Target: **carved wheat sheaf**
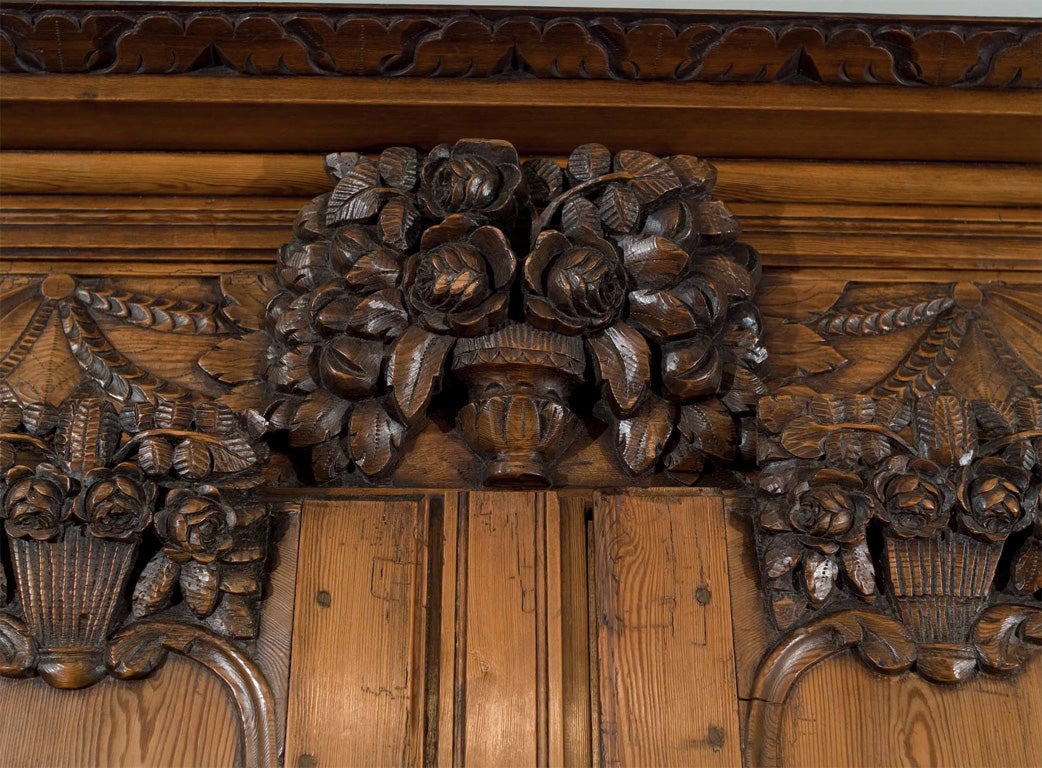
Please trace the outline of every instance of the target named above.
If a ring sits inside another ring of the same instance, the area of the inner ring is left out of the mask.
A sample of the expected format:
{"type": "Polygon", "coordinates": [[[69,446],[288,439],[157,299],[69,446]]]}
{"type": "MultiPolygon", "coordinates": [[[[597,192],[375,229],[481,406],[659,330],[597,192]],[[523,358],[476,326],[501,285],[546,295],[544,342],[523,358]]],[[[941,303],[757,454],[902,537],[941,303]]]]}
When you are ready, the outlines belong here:
{"type": "MultiPolygon", "coordinates": [[[[410,147],[393,147],[374,158],[346,151],[325,158],[334,187],[300,211],[293,238],[279,253],[279,292],[267,307],[268,404],[251,415],[251,422],[287,435],[291,446],[310,450],[313,478],[320,483],[384,479],[393,472],[413,434],[422,428],[443,384],[464,387],[469,397],[455,421],[464,439],[483,461],[484,483],[510,486],[554,483],[553,467],[584,430],[573,410],[573,395],[581,386],[598,393],[588,415],[609,424],[617,457],[627,473],[643,476],[663,469],[688,482],[698,477],[707,461],[728,466],[739,460],[738,421],[767,390],[758,373],[767,358],[753,292],[761,274],[757,252],[739,241],[739,225],[724,204],[711,196],[717,173],[708,162],[689,156],[658,157],[634,149],[613,153],[597,143],[577,147],[563,167],[543,156],[521,162],[510,143],[488,140],[463,140],[422,153],[410,147]]],[[[223,355],[204,358],[202,366],[214,374],[224,371],[223,355]]]]}

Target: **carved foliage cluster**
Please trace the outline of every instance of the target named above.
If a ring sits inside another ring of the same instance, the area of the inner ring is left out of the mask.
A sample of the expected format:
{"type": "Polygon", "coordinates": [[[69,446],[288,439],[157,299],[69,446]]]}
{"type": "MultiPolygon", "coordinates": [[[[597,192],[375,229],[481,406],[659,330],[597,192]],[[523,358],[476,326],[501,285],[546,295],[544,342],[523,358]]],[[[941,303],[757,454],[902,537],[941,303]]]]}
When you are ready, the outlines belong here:
{"type": "Polygon", "coordinates": [[[84,7],[76,9],[5,9],[0,27],[0,62],[6,72],[174,73],[205,71],[254,75],[317,74],[453,77],[533,76],[543,78],[751,82],[876,83],[911,85],[998,87],[1038,87],[1040,33],[1029,25],[908,23],[875,24],[852,20],[728,19],[660,14],[653,19],[599,15],[541,18],[531,15],[375,12],[337,14],[316,12],[224,13],[153,9],[142,11],[84,7]]]}
{"type": "Polygon", "coordinates": [[[11,548],[17,590],[7,613],[21,617],[40,648],[90,646],[101,641],[126,609],[119,605],[137,554],[157,551],[138,576],[130,608],[134,618],[152,617],[172,607],[172,615],[192,616],[225,638],[255,637],[270,523],[266,505],[250,501],[244,491],[261,482],[260,467],[267,455],[267,447],[249,438],[237,416],[225,406],[213,403],[155,399],[117,407],[104,397],[71,398],[59,407],[44,403],[20,404],[10,399],[0,403],[0,512],[11,548]],[[51,592],[67,582],[83,583],[78,606],[74,595],[51,592]],[[85,626],[77,616],[58,616],[64,611],[90,617],[85,626]]]}
{"type": "Polygon", "coordinates": [[[499,141],[464,140],[422,156],[414,149],[394,146],[373,159],[352,152],[330,155],[326,164],[337,186],[300,211],[293,240],[280,251],[277,275],[282,291],[268,306],[270,402],[254,419],[273,431],[287,430],[291,446],[310,449],[316,481],[337,480],[353,467],[375,479],[393,470],[408,433],[421,425],[441,381],[451,372],[467,384],[473,404],[461,426],[472,446],[498,441],[503,452],[545,454],[570,443],[569,401],[575,386],[587,381],[603,393],[595,412],[613,427],[619,460],[635,475],[664,466],[677,473],[700,473],[706,456],[726,462],[737,459],[737,416],[751,412],[755,398],[766,391],[755,371],[765,359],[758,312],[751,300],[760,272],[757,252],[737,240],[740,229],[727,208],[711,196],[716,171],[706,162],[687,156],[660,158],[638,151],[611,152],[595,143],[577,148],[564,169],[545,156],[520,163],[514,147],[499,141]]]}
{"type": "Polygon", "coordinates": [[[992,669],[1006,663],[986,650],[1000,628],[1009,641],[1019,622],[987,622],[1005,603],[1024,603],[1022,619],[1037,625],[1042,577],[1042,522],[1039,499],[1042,474],[1042,406],[1037,399],[1022,399],[999,404],[939,394],[913,399],[818,395],[813,397],[778,396],[760,401],[758,453],[762,464],[756,520],[758,549],[763,581],[776,623],[783,629],[828,611],[870,604],[898,619],[918,647],[918,670],[933,679],[953,681],[972,673],[979,657],[992,669]]]}

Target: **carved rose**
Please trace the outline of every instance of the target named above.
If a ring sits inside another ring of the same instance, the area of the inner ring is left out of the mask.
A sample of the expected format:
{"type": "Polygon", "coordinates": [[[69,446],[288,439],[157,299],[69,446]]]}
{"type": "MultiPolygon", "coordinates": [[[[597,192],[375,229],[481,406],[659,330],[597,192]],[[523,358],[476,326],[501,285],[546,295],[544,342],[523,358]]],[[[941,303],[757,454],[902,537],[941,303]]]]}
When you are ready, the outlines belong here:
{"type": "Polygon", "coordinates": [[[147,480],[136,464],[124,463],[114,469],[100,468],[89,471],[83,480],[83,490],[77,500],[75,511],[77,516],[88,524],[88,529],[95,537],[127,541],[145,529],[151,521],[157,486],[147,480]]]}
{"type": "Polygon", "coordinates": [[[548,231],[540,234],[524,265],[525,311],[528,320],[538,328],[574,335],[594,332],[610,325],[620,314],[626,297],[626,276],[620,256],[611,244],[589,231],[573,240],[558,231],[548,231]]]}
{"type": "Polygon", "coordinates": [[[865,535],[865,524],[871,510],[871,504],[865,493],[862,481],[856,474],[823,468],[796,484],[790,491],[786,500],[786,517],[790,530],[810,538],[804,540],[809,544],[818,539],[841,545],[855,544],[863,540],[865,535]]]}
{"type": "Polygon", "coordinates": [[[934,536],[948,525],[950,512],[955,500],[954,488],[938,465],[928,459],[911,459],[905,455],[890,458],[886,465],[873,479],[873,484],[881,505],[878,516],[888,524],[890,532],[899,538],[928,537],[934,536]]]}
{"type": "Polygon", "coordinates": [[[73,481],[51,464],[41,463],[33,470],[23,466],[17,466],[8,471],[5,478],[7,489],[3,498],[2,513],[6,520],[5,527],[7,534],[15,538],[30,538],[41,541],[58,538],[61,531],[61,524],[67,516],[70,504],[69,499],[73,481]]]}
{"type": "Polygon", "coordinates": [[[517,209],[517,198],[523,194],[522,173],[516,151],[508,142],[498,141],[460,140],[451,148],[446,144],[436,147],[427,157],[421,170],[421,186],[419,197],[432,216],[442,218],[459,213],[469,214],[473,219],[506,222],[513,218],[517,209]]]}
{"type": "Polygon", "coordinates": [[[167,500],[167,505],[156,515],[156,529],[164,544],[164,551],[172,562],[183,564],[191,560],[201,563],[210,563],[234,547],[233,531],[236,524],[235,512],[228,506],[221,503],[218,490],[211,486],[202,486],[198,491],[179,489],[172,492],[167,500]]]}
{"type": "Polygon", "coordinates": [[[959,515],[959,522],[964,529],[976,537],[993,542],[1003,541],[1012,533],[1022,529],[1031,523],[1039,489],[1030,487],[1030,475],[1021,468],[1007,464],[1001,458],[991,457],[978,461],[965,469],[957,492],[962,506],[959,515]]]}
{"type": "Polygon", "coordinates": [[[420,252],[410,257],[405,266],[404,283],[407,301],[423,326],[436,333],[453,332],[462,336],[474,336],[506,320],[510,301],[509,291],[516,270],[516,259],[503,233],[493,226],[475,227],[465,216],[451,216],[440,225],[429,229],[423,235],[420,252]]]}

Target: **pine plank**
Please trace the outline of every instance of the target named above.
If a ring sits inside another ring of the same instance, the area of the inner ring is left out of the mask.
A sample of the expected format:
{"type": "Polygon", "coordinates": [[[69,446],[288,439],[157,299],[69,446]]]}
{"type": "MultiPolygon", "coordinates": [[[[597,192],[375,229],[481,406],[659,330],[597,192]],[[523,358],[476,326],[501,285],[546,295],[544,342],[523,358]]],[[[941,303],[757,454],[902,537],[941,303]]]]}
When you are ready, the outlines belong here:
{"type": "Polygon", "coordinates": [[[594,515],[602,751],[604,766],[740,765],[736,691],[723,498],[656,491],[630,491],[596,496],[594,515]]]}

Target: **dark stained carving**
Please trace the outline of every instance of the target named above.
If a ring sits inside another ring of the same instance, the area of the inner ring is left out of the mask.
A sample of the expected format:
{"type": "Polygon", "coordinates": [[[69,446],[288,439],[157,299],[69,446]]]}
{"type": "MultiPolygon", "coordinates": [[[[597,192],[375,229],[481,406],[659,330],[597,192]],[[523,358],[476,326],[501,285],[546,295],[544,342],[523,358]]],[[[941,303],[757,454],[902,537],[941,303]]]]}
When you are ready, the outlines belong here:
{"type": "Polygon", "coordinates": [[[979,643],[995,643],[999,627],[986,616],[1015,604],[1015,614],[1030,627],[1038,624],[1042,610],[1037,594],[1042,586],[1040,521],[1042,407],[1036,398],[997,403],[965,400],[952,395],[932,395],[914,399],[819,395],[815,397],[778,396],[761,401],[759,455],[762,465],[756,526],[762,576],[775,623],[784,631],[822,613],[867,603],[899,620],[917,646],[915,668],[933,681],[959,682],[981,668],[1005,672],[1016,666],[1007,657],[999,661],[979,643]]]}
{"type": "MultiPolygon", "coordinates": [[[[422,426],[443,381],[463,385],[470,399],[455,419],[465,441],[486,461],[485,482],[503,485],[551,484],[552,466],[584,428],[573,407],[609,423],[621,464],[634,476],[665,468],[680,477],[698,477],[707,458],[726,464],[738,460],[738,421],[766,389],[756,373],[767,354],[760,341],[760,319],[752,298],[760,272],[757,252],[738,241],[738,223],[723,204],[711,197],[716,171],[706,162],[687,156],[661,158],[629,149],[614,154],[599,144],[576,148],[563,169],[547,157],[520,162],[513,146],[501,141],[464,140],[422,156],[416,150],[395,146],[374,159],[351,152],[329,155],[326,165],[337,186],[300,211],[293,240],[279,251],[279,292],[267,307],[267,405],[251,410],[250,422],[271,432],[287,431],[291,447],[309,449],[315,481],[351,482],[353,469],[372,480],[391,474],[410,435],[422,426]]],[[[226,344],[219,354],[203,356],[202,367],[221,377],[232,349],[259,348],[263,334],[226,344]]],[[[254,391],[255,380],[244,380],[237,388],[254,391]]]]}
{"type": "Polygon", "coordinates": [[[847,17],[724,17],[702,14],[665,13],[652,18],[627,13],[573,12],[565,16],[530,11],[523,14],[489,10],[405,12],[397,9],[292,9],[209,11],[184,7],[116,8],[102,4],[47,6],[11,3],[5,7],[0,28],[0,65],[8,72],[171,74],[190,72],[248,75],[315,75],[498,78],[519,77],[674,81],[916,85],[994,88],[1039,88],[1042,33],[1030,22],[866,20],[847,17]]]}

